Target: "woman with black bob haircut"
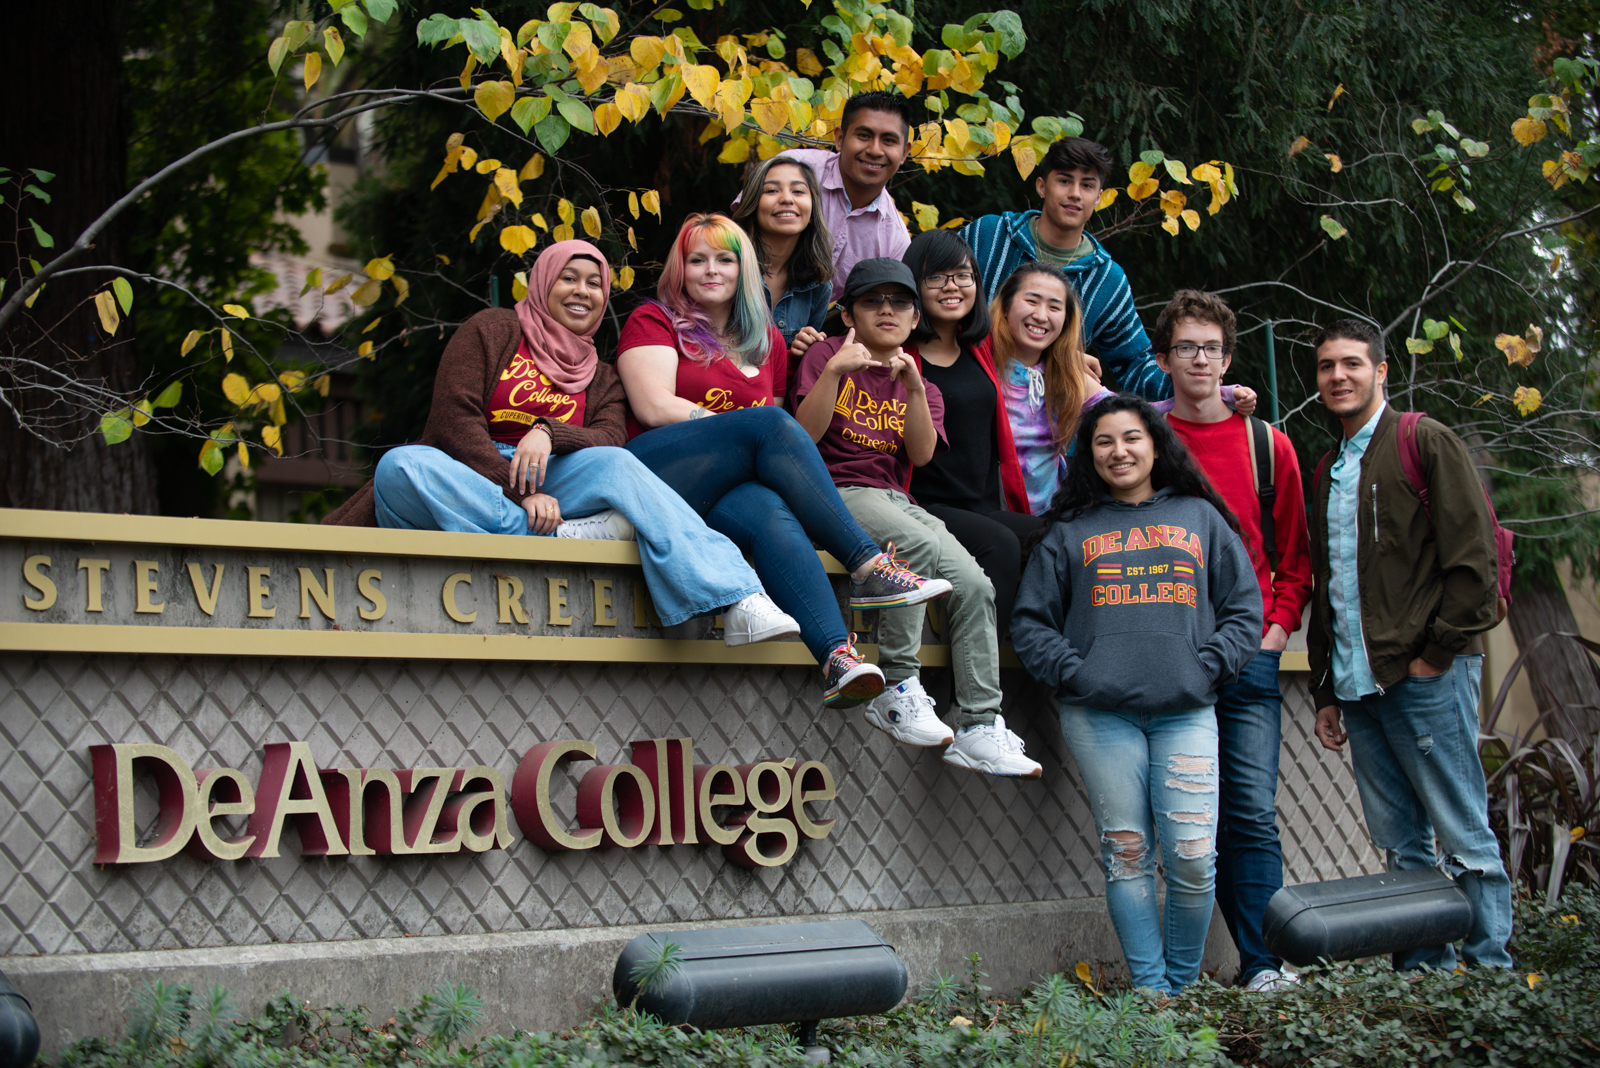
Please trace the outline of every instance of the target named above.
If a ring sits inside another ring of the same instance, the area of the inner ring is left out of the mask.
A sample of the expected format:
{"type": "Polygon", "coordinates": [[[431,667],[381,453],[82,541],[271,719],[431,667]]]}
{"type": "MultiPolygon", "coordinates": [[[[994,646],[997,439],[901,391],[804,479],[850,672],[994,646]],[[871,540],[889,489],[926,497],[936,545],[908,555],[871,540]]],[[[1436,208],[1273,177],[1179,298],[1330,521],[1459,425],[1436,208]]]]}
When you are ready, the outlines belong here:
{"type": "Polygon", "coordinates": [[[1263,611],[1260,589],[1235,520],[1160,414],[1141,397],[1121,393],[1096,403],[1079,424],[1074,459],[1045,517],[1049,525],[1032,550],[1010,628],[1015,651],[1026,669],[1058,694],[1061,729],[1091,805],[1100,844],[1108,907],[1135,985],[1170,995],[1197,979],[1214,904],[1217,813],[1219,802],[1217,695],[1258,653],[1263,611]],[[1163,922],[1153,884],[1158,856],[1165,871],[1167,895],[1163,922]]]}
{"type": "Polygon", "coordinates": [[[939,388],[945,402],[944,429],[951,449],[913,472],[908,491],[918,504],[943,522],[957,541],[973,555],[994,587],[998,627],[1003,634],[1012,609],[1023,560],[1022,543],[1041,523],[1028,513],[1026,489],[991,349],[991,320],[971,247],[952,230],[930,230],[917,235],[902,258],[916,279],[923,313],[911,336],[907,352],[919,360],[922,376],[939,388]]]}

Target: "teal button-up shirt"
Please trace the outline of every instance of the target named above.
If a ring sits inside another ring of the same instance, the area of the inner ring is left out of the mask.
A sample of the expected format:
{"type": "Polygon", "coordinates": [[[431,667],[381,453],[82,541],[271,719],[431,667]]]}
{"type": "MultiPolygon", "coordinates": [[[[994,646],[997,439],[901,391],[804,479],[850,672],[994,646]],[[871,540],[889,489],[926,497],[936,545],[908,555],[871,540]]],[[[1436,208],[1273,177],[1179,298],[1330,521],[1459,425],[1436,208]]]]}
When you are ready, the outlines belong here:
{"type": "Polygon", "coordinates": [[[1332,668],[1335,696],[1342,701],[1355,701],[1368,694],[1380,692],[1366,650],[1360,612],[1358,556],[1361,461],[1386,405],[1385,401],[1355,436],[1345,439],[1332,469],[1329,508],[1329,597],[1334,637],[1332,668]]]}

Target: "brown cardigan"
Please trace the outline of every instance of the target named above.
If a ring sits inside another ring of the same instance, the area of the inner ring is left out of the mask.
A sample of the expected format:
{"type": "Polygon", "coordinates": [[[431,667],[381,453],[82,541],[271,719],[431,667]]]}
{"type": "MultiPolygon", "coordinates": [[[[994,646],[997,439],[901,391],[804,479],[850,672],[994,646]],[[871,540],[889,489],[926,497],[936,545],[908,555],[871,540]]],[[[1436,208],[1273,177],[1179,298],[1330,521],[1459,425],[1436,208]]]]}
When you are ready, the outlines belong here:
{"type": "MultiPolygon", "coordinates": [[[[520,326],[514,310],[495,308],[476,313],[454,333],[444,352],[436,375],[432,405],[420,443],[439,449],[499,486],[508,498],[519,503],[526,497],[508,485],[509,463],[498,450],[488,431],[487,409],[500,376],[516,354],[521,340],[520,326]]],[[[601,362],[585,394],[584,421],[581,427],[557,421],[549,422],[554,454],[562,454],[593,446],[620,446],[626,443],[624,391],[614,367],[601,362]]],[[[371,480],[321,522],[336,525],[377,526],[371,480]]]]}

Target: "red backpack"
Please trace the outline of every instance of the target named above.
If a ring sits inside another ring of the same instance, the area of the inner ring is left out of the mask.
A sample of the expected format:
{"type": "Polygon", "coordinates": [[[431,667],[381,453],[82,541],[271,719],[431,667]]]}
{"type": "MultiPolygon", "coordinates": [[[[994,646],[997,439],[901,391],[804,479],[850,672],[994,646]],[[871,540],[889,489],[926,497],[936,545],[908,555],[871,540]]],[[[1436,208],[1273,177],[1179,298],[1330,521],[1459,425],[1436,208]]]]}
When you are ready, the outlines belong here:
{"type": "MultiPolygon", "coordinates": [[[[1398,445],[1402,471],[1410,484],[1418,494],[1425,512],[1432,521],[1429,487],[1426,480],[1416,439],[1416,427],[1426,412],[1405,412],[1399,414],[1398,445]]],[[[1500,525],[1486,487],[1485,496],[1493,524],[1498,592],[1497,624],[1505,619],[1511,599],[1512,574],[1515,562],[1514,534],[1500,525]]],[[[1332,449],[1319,460],[1314,481],[1314,492],[1320,492],[1321,479],[1333,454],[1332,449]]]]}

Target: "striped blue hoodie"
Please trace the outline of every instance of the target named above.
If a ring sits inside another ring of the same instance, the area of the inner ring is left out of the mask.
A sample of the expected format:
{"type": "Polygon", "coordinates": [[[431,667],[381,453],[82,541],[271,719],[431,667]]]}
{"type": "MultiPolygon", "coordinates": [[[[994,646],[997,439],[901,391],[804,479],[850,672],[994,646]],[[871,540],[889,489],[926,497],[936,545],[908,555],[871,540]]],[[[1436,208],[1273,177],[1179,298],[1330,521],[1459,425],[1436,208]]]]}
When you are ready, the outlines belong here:
{"type": "MultiPolygon", "coordinates": [[[[1092,348],[1123,391],[1135,392],[1153,401],[1173,397],[1171,380],[1156,362],[1145,330],[1139,318],[1125,273],[1092,235],[1084,234],[1093,250],[1064,269],[1084,306],[1084,344],[1092,348]]],[[[1039,210],[983,216],[967,224],[959,233],[974,249],[987,300],[992,302],[1004,281],[1021,264],[1038,258],[1029,223],[1040,214],[1039,210]]]]}

